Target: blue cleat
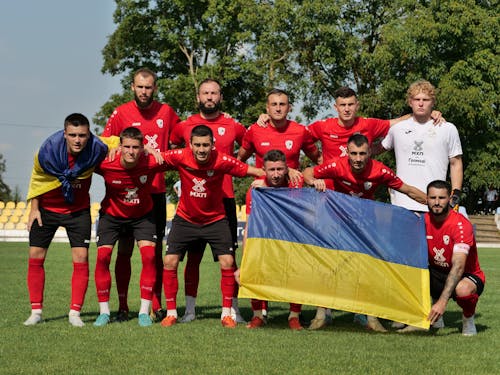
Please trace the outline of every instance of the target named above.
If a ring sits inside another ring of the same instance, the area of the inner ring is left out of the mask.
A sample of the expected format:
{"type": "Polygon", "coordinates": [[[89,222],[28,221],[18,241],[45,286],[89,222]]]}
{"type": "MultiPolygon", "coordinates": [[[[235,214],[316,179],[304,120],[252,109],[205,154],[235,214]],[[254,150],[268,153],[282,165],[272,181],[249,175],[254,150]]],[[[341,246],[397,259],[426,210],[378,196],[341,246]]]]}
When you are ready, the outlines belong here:
{"type": "Polygon", "coordinates": [[[150,326],[154,323],[153,322],[151,318],[148,314],[143,313],[138,315],[138,322],[139,326],[144,327],[150,326]]]}
{"type": "Polygon", "coordinates": [[[93,325],[97,327],[101,327],[107,325],[110,321],[110,315],[108,314],[103,313],[99,315],[93,325]]]}

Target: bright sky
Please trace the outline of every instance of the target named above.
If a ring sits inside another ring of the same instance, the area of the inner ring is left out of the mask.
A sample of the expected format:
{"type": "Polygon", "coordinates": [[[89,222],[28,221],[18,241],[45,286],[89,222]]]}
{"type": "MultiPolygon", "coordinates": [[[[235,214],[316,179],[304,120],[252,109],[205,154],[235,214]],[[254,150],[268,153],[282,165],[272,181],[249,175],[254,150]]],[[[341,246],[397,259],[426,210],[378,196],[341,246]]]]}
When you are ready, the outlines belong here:
{"type": "MultiPolygon", "coordinates": [[[[116,3],[111,0],[17,0],[2,2],[0,13],[0,56],[1,60],[0,79],[2,86],[0,90],[0,126],[1,130],[0,151],[6,161],[6,171],[2,177],[12,190],[18,187],[24,200],[31,172],[34,153],[46,137],[63,127],[64,117],[73,112],[84,113],[91,122],[94,115],[113,93],[121,92],[120,78],[101,74],[103,62],[101,51],[115,28],[112,18],[116,3]]],[[[103,194],[102,179],[96,175],[91,193],[93,201],[100,200],[103,194]]]]}

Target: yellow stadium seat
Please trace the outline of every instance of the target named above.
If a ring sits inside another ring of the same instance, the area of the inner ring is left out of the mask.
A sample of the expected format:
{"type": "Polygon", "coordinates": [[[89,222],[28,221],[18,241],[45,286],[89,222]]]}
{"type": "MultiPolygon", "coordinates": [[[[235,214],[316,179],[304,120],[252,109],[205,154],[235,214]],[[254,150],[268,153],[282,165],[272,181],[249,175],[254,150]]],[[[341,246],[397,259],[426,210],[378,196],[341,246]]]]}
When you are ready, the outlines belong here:
{"type": "Polygon", "coordinates": [[[15,229],[18,230],[26,230],[27,228],[26,223],[20,222],[16,224],[15,229]]]}
{"type": "Polygon", "coordinates": [[[5,206],[5,202],[1,201],[0,202],[0,209],[3,209],[5,206]]]}
{"type": "Polygon", "coordinates": [[[2,215],[5,216],[11,216],[12,212],[12,209],[8,208],[4,208],[2,211],[2,215]]]}
{"type": "Polygon", "coordinates": [[[24,215],[20,218],[20,222],[25,224],[28,223],[29,219],[29,215],[24,215]]]}
{"type": "Polygon", "coordinates": [[[176,209],[176,205],[172,203],[168,203],[166,208],[167,220],[172,220],[175,215],[176,209]]]}
{"type": "Polygon", "coordinates": [[[12,216],[16,216],[19,217],[23,215],[24,213],[24,209],[19,208],[15,208],[17,209],[14,209],[11,213],[12,216]]]}
{"type": "Polygon", "coordinates": [[[247,220],[246,209],[246,205],[241,205],[240,212],[238,219],[241,221],[245,221],[247,220]]]}
{"type": "Polygon", "coordinates": [[[19,222],[20,222],[20,217],[18,216],[10,216],[8,222],[10,222],[16,224],[19,222]]]}
{"type": "Polygon", "coordinates": [[[25,209],[27,206],[26,202],[22,201],[18,201],[20,202],[17,202],[16,207],[18,209],[25,209]]]}
{"type": "Polygon", "coordinates": [[[3,214],[1,215],[0,216],[0,223],[2,223],[3,224],[8,222],[9,218],[9,216],[3,214]]]}
{"type": "Polygon", "coordinates": [[[16,203],[12,201],[8,201],[5,206],[5,208],[14,209],[16,207],[16,203]]]}
{"type": "Polygon", "coordinates": [[[15,229],[15,224],[11,222],[8,222],[4,224],[4,230],[11,230],[15,229]]]}

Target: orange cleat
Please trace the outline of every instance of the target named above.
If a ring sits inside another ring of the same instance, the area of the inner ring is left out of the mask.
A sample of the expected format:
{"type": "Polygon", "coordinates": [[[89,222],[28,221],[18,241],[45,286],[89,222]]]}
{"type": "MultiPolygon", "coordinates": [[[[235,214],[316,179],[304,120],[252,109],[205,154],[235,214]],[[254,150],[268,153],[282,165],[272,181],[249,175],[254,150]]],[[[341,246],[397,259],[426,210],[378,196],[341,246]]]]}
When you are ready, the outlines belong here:
{"type": "Polygon", "coordinates": [[[303,328],[299,320],[299,318],[295,317],[291,318],[288,321],[289,328],[293,330],[302,330],[303,328]]]}
{"type": "Polygon", "coordinates": [[[175,316],[169,315],[171,316],[167,316],[160,322],[161,326],[165,327],[169,327],[174,325],[177,323],[177,319],[175,316]]]}
{"type": "Polygon", "coordinates": [[[255,316],[251,319],[251,320],[246,326],[247,328],[252,329],[258,328],[263,326],[264,324],[265,326],[265,320],[262,319],[262,318],[255,316]]]}
{"type": "Polygon", "coordinates": [[[235,320],[229,315],[226,315],[221,321],[222,325],[226,328],[235,328],[237,324],[235,320]]]}

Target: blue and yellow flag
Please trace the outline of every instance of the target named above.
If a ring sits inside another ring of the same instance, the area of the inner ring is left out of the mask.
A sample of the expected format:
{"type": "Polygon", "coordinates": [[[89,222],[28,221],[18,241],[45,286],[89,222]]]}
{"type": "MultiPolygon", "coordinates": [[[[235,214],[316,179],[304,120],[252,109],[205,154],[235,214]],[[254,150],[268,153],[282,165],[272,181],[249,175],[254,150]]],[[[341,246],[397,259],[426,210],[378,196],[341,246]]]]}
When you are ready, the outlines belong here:
{"type": "Polygon", "coordinates": [[[376,316],[425,328],[430,327],[426,316],[430,310],[429,278],[424,219],[405,209],[387,204],[358,198],[332,191],[321,193],[311,189],[253,189],[252,196],[252,209],[248,224],[247,238],[241,267],[239,297],[313,305],[376,316]]]}

